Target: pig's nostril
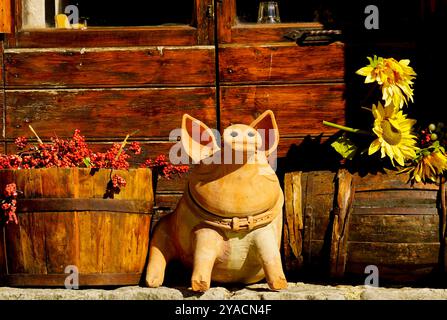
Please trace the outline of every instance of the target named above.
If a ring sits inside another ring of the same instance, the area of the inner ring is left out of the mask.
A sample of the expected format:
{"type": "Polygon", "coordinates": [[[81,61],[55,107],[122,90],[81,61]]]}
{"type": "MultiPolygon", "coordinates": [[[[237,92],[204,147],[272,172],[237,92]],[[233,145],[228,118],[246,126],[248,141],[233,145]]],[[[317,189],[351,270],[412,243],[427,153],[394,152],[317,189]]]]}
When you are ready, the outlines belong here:
{"type": "Polygon", "coordinates": [[[233,131],[229,134],[233,137],[239,136],[238,135],[238,133],[234,131],[233,131]]]}
{"type": "Polygon", "coordinates": [[[247,136],[248,135],[250,137],[254,137],[255,135],[255,133],[253,132],[248,132],[247,136]]]}

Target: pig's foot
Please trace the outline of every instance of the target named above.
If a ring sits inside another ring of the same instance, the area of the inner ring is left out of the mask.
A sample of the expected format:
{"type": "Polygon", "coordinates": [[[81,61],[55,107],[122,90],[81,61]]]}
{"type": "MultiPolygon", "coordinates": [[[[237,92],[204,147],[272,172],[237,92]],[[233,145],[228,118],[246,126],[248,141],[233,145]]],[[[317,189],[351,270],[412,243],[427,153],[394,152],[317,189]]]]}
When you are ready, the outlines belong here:
{"type": "Polygon", "coordinates": [[[287,288],[287,281],[283,271],[281,259],[280,252],[276,244],[278,243],[275,236],[273,232],[271,233],[263,233],[257,236],[255,241],[259,256],[263,267],[267,282],[271,290],[279,290],[287,288]]]}
{"type": "Polygon", "coordinates": [[[203,292],[207,291],[210,287],[210,280],[204,280],[196,279],[192,278],[191,282],[192,290],[196,292],[203,292]]]}
{"type": "Polygon", "coordinates": [[[155,288],[161,286],[164,280],[164,276],[166,264],[167,264],[166,259],[161,251],[156,247],[152,247],[150,255],[150,261],[147,268],[146,280],[146,284],[148,287],[155,288]]]}
{"type": "Polygon", "coordinates": [[[170,219],[163,219],[157,226],[155,230],[154,235],[151,241],[149,257],[149,261],[146,274],[146,285],[153,288],[161,286],[164,280],[164,276],[167,263],[176,255],[172,243],[172,237],[170,233],[170,219]]]}
{"type": "Polygon", "coordinates": [[[223,247],[223,238],[216,230],[206,228],[195,230],[194,257],[194,263],[191,283],[193,291],[203,292],[209,289],[211,280],[211,276],[215,260],[220,253],[223,247]]]}

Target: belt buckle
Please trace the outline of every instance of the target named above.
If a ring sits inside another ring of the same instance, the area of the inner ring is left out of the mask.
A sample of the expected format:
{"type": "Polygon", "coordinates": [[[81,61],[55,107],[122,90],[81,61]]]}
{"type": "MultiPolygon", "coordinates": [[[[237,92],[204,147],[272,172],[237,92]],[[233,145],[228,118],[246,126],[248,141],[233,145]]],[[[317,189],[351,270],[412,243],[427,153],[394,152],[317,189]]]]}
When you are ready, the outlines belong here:
{"type": "Polygon", "coordinates": [[[240,221],[238,217],[233,217],[232,220],[232,230],[235,231],[239,231],[240,229],[240,221]]]}
{"type": "Polygon", "coordinates": [[[241,226],[241,219],[237,217],[233,217],[232,220],[232,230],[234,231],[238,231],[242,228],[241,227],[246,227],[247,230],[250,231],[254,228],[254,220],[253,216],[248,216],[246,219],[246,224],[243,224],[245,225],[241,226]]]}

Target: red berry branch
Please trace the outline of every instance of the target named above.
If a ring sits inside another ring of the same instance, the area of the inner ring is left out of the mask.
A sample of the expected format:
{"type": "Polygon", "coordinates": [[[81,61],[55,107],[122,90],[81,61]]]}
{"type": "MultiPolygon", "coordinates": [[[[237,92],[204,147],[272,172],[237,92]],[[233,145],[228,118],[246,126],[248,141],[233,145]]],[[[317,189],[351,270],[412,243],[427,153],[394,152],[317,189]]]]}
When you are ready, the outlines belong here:
{"type": "MultiPolygon", "coordinates": [[[[90,148],[86,142],[85,137],[81,135],[80,130],[76,129],[72,137],[68,139],[56,137],[52,137],[50,143],[43,143],[31,126],[30,128],[38,140],[38,144],[29,144],[27,137],[19,137],[14,141],[19,153],[7,155],[0,153],[0,169],[24,169],[47,168],[55,167],[60,168],[83,167],[95,169],[129,170],[130,166],[129,160],[132,154],[139,155],[143,152],[139,142],[132,142],[127,145],[127,139],[131,136],[128,134],[122,143],[114,143],[106,152],[95,152],[90,148]]],[[[153,160],[148,158],[141,167],[146,167],[158,171],[162,177],[169,179],[174,175],[180,175],[188,171],[189,166],[176,166],[170,163],[166,156],[160,155],[153,160]]],[[[4,214],[7,218],[7,222],[13,221],[17,223],[17,218],[15,214],[17,193],[16,185],[12,183],[7,185],[4,191],[4,198],[1,203],[4,214]]],[[[126,186],[126,180],[117,174],[113,174],[110,181],[107,192],[112,193],[119,193],[120,189],[126,186]]]]}
{"type": "Polygon", "coordinates": [[[146,160],[142,166],[143,167],[152,168],[150,169],[156,170],[158,174],[167,179],[171,179],[175,175],[181,175],[189,171],[189,167],[185,165],[173,165],[168,159],[165,155],[159,155],[154,159],[150,159],[146,160]]]}

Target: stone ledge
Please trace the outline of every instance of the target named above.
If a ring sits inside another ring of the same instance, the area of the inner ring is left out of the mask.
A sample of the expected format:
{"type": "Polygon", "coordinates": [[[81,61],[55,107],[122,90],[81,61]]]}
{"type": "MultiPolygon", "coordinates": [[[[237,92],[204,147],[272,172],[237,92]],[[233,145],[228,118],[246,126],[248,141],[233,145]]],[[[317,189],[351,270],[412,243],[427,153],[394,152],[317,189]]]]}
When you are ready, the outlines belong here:
{"type": "Polygon", "coordinates": [[[139,287],[124,287],[112,290],[96,289],[73,290],[59,289],[23,289],[4,287],[0,287],[0,300],[198,300],[318,300],[420,300],[447,299],[447,289],[413,288],[376,288],[361,286],[329,286],[299,283],[289,283],[289,287],[285,290],[275,292],[269,290],[267,284],[257,284],[248,286],[242,289],[231,290],[221,287],[214,287],[202,294],[195,293],[187,288],[173,288],[161,287],[156,289],[139,287]]]}

